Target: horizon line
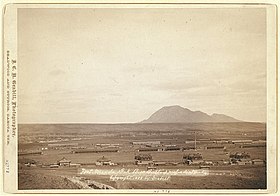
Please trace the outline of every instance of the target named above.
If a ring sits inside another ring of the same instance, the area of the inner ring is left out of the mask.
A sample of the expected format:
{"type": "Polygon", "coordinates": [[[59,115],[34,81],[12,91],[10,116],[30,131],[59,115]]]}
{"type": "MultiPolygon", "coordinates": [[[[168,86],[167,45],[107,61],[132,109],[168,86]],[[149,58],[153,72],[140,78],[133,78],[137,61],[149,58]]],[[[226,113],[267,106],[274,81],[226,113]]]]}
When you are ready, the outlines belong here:
{"type": "Polygon", "coordinates": [[[199,123],[266,123],[268,122],[258,121],[241,121],[235,122],[222,121],[218,122],[165,122],[151,123],[133,122],[19,122],[16,124],[91,124],[108,125],[125,124],[182,124],[199,123]]]}

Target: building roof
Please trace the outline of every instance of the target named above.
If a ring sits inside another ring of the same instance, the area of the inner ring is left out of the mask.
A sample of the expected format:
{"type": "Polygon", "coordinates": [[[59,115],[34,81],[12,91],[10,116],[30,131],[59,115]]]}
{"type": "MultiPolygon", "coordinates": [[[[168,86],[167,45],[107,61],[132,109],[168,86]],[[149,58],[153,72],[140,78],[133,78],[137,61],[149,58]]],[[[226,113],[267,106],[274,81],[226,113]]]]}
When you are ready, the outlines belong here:
{"type": "Polygon", "coordinates": [[[263,162],[263,160],[261,159],[255,159],[251,161],[255,162],[263,162]]]}
{"type": "Polygon", "coordinates": [[[149,143],[155,143],[159,144],[161,142],[159,141],[132,141],[133,145],[135,142],[135,144],[139,143],[143,144],[142,143],[144,144],[149,143]]]}
{"type": "Polygon", "coordinates": [[[64,156],[62,159],[57,162],[61,163],[63,162],[66,163],[64,162],[69,163],[71,162],[71,160],[67,160],[64,156]]]}
{"type": "Polygon", "coordinates": [[[152,155],[150,154],[139,154],[135,156],[135,159],[138,160],[152,160],[152,155]]]}
{"type": "Polygon", "coordinates": [[[167,146],[166,149],[180,149],[180,147],[176,146],[167,146]]]}
{"type": "Polygon", "coordinates": [[[246,162],[251,161],[251,159],[240,159],[239,162],[246,162]]]}
{"type": "Polygon", "coordinates": [[[148,147],[144,148],[138,148],[138,150],[139,150],[142,151],[140,150],[145,151],[154,150],[158,150],[158,148],[148,147]]]}
{"type": "Polygon", "coordinates": [[[252,142],[254,140],[232,140],[233,144],[235,142],[252,142]]]}
{"type": "Polygon", "coordinates": [[[155,164],[159,164],[157,165],[166,164],[166,162],[160,161],[156,162],[153,163],[155,164]]]}
{"type": "Polygon", "coordinates": [[[218,145],[212,145],[208,146],[205,147],[209,148],[224,148],[226,146],[218,145]]]}
{"type": "Polygon", "coordinates": [[[111,161],[111,160],[103,156],[103,157],[100,158],[96,161],[99,162],[107,162],[111,161]]]}
{"type": "Polygon", "coordinates": [[[230,158],[242,159],[246,159],[251,157],[250,156],[248,153],[242,152],[237,152],[234,154],[230,154],[230,158]]]}

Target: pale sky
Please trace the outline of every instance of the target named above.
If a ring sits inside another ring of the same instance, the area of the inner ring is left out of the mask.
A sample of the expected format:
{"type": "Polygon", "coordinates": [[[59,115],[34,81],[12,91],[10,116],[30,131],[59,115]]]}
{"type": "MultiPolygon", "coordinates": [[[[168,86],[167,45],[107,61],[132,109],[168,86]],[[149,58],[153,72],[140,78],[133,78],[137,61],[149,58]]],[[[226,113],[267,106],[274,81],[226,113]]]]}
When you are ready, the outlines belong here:
{"type": "Polygon", "coordinates": [[[217,113],[225,114],[246,121],[266,121],[266,9],[247,8],[217,9],[197,9],[193,8],[171,9],[90,9],[20,9],[18,13],[19,110],[19,123],[85,122],[98,123],[115,123],[138,122],[148,118],[152,114],[163,106],[178,105],[193,110],[200,110],[208,114],[217,113]]]}

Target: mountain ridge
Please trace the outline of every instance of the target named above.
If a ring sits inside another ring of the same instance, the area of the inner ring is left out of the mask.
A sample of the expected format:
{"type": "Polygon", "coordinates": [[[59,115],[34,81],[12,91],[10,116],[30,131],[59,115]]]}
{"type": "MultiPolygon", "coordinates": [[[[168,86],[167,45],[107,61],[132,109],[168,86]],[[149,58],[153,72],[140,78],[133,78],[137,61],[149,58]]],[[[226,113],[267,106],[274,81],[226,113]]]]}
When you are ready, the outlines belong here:
{"type": "Polygon", "coordinates": [[[155,112],[147,119],[140,122],[141,123],[182,123],[209,122],[242,122],[242,121],[226,115],[224,114],[213,113],[212,115],[208,115],[207,113],[200,111],[192,111],[187,108],[184,108],[178,105],[174,105],[172,106],[165,106],[155,112]]]}

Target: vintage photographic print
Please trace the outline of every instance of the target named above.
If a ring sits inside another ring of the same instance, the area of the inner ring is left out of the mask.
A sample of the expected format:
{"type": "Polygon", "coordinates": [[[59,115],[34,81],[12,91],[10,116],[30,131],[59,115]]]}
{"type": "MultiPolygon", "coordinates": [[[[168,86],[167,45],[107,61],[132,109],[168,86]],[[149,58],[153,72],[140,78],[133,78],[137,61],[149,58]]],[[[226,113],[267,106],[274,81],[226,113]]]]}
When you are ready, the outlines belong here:
{"type": "MultiPolygon", "coordinates": [[[[112,191],[133,189],[138,190],[164,190],[168,191],[201,190],[243,190],[264,191],[268,190],[268,134],[275,134],[275,127],[269,128],[268,119],[269,85],[275,81],[268,82],[269,67],[268,38],[269,5],[226,6],[144,5],[52,6],[18,6],[16,10],[17,24],[17,59],[13,61],[12,52],[4,51],[10,66],[11,78],[16,69],[16,91],[17,105],[10,104],[11,109],[17,107],[17,149],[17,190],[87,190],[112,191]]],[[[13,78],[11,79],[11,99],[13,99],[13,78]]],[[[13,124],[13,112],[10,119],[13,124]]],[[[13,134],[12,127],[9,134],[13,134]]]]}

